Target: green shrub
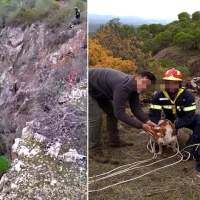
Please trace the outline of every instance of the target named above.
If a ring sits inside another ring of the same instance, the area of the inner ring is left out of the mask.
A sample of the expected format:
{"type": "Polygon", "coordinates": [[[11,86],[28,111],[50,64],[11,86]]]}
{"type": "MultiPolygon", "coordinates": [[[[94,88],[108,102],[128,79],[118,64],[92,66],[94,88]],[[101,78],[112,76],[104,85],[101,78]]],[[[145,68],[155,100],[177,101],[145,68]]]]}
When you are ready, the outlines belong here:
{"type": "Polygon", "coordinates": [[[85,9],[84,5],[83,0],[76,0],[75,7],[76,7],[82,11],[85,9]]]}
{"type": "Polygon", "coordinates": [[[52,1],[51,9],[56,10],[60,9],[60,7],[61,7],[59,2],[55,1],[52,1]]]}
{"type": "Polygon", "coordinates": [[[178,65],[173,61],[169,59],[159,59],[159,61],[161,64],[161,66],[168,69],[175,68],[181,72],[183,76],[184,79],[188,77],[190,73],[188,68],[186,67],[180,66],[178,65]]]}
{"type": "Polygon", "coordinates": [[[10,9],[11,6],[9,1],[4,0],[0,0],[0,22],[2,22],[4,17],[6,17],[7,14],[10,9]]]}
{"type": "Polygon", "coordinates": [[[190,76],[190,72],[188,68],[187,67],[179,66],[175,68],[180,71],[182,74],[184,79],[188,78],[190,76]]]}
{"type": "Polygon", "coordinates": [[[164,67],[168,69],[175,68],[178,66],[175,62],[169,59],[165,58],[161,59],[159,59],[160,64],[161,62],[162,67],[164,67]]]}
{"type": "Polygon", "coordinates": [[[52,0],[36,0],[35,7],[37,13],[44,15],[48,13],[51,8],[52,4],[52,0]]]}
{"type": "Polygon", "coordinates": [[[36,17],[34,10],[29,8],[30,9],[23,9],[17,13],[13,12],[12,18],[14,22],[28,22],[28,24],[34,23],[33,22],[35,19],[35,15],[36,17]]]}
{"type": "Polygon", "coordinates": [[[54,15],[48,17],[50,18],[47,21],[47,25],[50,29],[51,28],[55,26],[57,26],[64,22],[66,22],[66,24],[71,17],[72,17],[73,11],[74,10],[68,10],[61,8],[58,13],[57,11],[54,15]]]}
{"type": "Polygon", "coordinates": [[[9,167],[9,163],[8,159],[4,156],[0,156],[0,173],[6,173],[8,171],[9,167]]]}
{"type": "Polygon", "coordinates": [[[82,12],[85,7],[86,7],[82,0],[70,1],[69,5],[67,5],[61,6],[61,2],[53,0],[22,0],[24,1],[18,0],[0,0],[0,26],[2,26],[5,21],[4,19],[6,19],[6,23],[10,24],[21,23],[27,22],[29,24],[33,23],[36,20],[41,20],[47,22],[48,26],[52,27],[58,25],[59,25],[64,22],[68,22],[68,20],[74,16],[74,6],[77,6],[82,12]],[[23,2],[23,5],[18,6],[20,2],[23,2]]]}

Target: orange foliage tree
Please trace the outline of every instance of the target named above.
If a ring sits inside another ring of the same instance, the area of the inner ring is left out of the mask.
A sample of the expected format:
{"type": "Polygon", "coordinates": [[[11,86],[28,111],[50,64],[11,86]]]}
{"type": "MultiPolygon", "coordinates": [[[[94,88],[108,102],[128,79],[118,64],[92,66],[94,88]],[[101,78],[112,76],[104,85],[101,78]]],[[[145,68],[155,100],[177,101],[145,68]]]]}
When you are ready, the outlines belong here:
{"type": "Polygon", "coordinates": [[[137,67],[133,61],[129,60],[123,60],[120,58],[115,58],[113,57],[113,53],[112,51],[107,49],[100,45],[98,40],[96,39],[91,39],[90,37],[89,42],[89,67],[106,67],[118,70],[128,74],[135,74],[137,67]]]}
{"type": "Polygon", "coordinates": [[[161,67],[157,61],[152,59],[152,55],[151,52],[146,53],[142,51],[144,45],[142,41],[138,40],[137,35],[134,30],[133,26],[125,25],[121,24],[119,20],[118,19],[109,20],[111,21],[104,25],[103,25],[92,34],[92,38],[98,40],[100,45],[104,48],[112,51],[113,55],[113,57],[117,58],[119,57],[123,60],[130,60],[134,62],[137,67],[136,72],[136,73],[147,70],[149,71],[151,68],[152,72],[158,73],[157,72],[158,68],[156,67],[161,67]],[[154,67],[152,69],[152,66],[156,66],[154,67]],[[126,37],[123,36],[126,35],[126,37]]]}

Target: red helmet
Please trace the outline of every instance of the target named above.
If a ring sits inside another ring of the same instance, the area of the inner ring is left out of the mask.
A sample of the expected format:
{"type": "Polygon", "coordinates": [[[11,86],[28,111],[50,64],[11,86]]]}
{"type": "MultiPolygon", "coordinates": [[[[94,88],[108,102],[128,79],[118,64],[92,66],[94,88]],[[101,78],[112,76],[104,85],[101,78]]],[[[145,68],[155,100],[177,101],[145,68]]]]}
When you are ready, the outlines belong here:
{"type": "Polygon", "coordinates": [[[182,75],[181,72],[177,70],[174,68],[169,70],[164,74],[163,79],[164,80],[169,80],[178,81],[182,81],[183,77],[182,79],[182,75]]]}

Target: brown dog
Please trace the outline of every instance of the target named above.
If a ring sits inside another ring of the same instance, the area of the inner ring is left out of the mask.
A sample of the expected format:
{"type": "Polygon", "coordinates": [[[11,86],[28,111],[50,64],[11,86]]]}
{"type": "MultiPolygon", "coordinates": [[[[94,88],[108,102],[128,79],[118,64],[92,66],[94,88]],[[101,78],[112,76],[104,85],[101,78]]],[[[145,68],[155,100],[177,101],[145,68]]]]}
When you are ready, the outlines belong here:
{"type": "Polygon", "coordinates": [[[177,142],[177,136],[175,134],[175,127],[173,123],[169,120],[165,119],[161,119],[158,123],[158,126],[160,127],[152,128],[152,129],[154,132],[154,137],[151,136],[151,141],[153,142],[152,153],[155,153],[155,146],[157,143],[159,147],[159,151],[158,154],[162,154],[162,145],[167,145],[171,144],[171,146],[173,150],[174,153],[177,152],[176,144],[177,142]]]}

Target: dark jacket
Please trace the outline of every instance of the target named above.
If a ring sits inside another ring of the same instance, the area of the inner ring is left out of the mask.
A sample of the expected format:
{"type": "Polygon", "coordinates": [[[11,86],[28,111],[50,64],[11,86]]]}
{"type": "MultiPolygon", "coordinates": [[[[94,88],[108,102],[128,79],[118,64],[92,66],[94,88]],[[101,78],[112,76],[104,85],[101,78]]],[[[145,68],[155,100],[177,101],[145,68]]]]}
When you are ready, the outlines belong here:
{"type": "Polygon", "coordinates": [[[76,13],[76,19],[79,19],[80,17],[80,12],[78,10],[76,13]]]}
{"type": "Polygon", "coordinates": [[[94,68],[89,70],[89,94],[93,97],[97,99],[104,99],[113,101],[114,113],[116,117],[123,122],[131,126],[139,129],[142,128],[142,124],[149,120],[148,116],[144,113],[140,106],[139,99],[139,95],[137,92],[135,77],[121,72],[116,70],[105,68],[94,68]],[[126,103],[128,100],[132,112],[139,121],[134,119],[128,115],[127,115],[125,111],[126,107],[126,103]]]}
{"type": "Polygon", "coordinates": [[[194,120],[196,107],[194,96],[186,89],[184,89],[184,91],[180,94],[176,100],[174,105],[175,107],[176,113],[174,114],[173,115],[172,106],[173,106],[168,98],[166,98],[166,97],[162,91],[157,92],[153,98],[152,101],[150,109],[150,120],[157,124],[159,120],[161,117],[161,110],[163,110],[166,118],[170,120],[175,123],[176,130],[177,129],[185,127],[190,124],[194,120]],[[178,119],[179,120],[175,120],[175,114],[177,115],[178,119]]]}

